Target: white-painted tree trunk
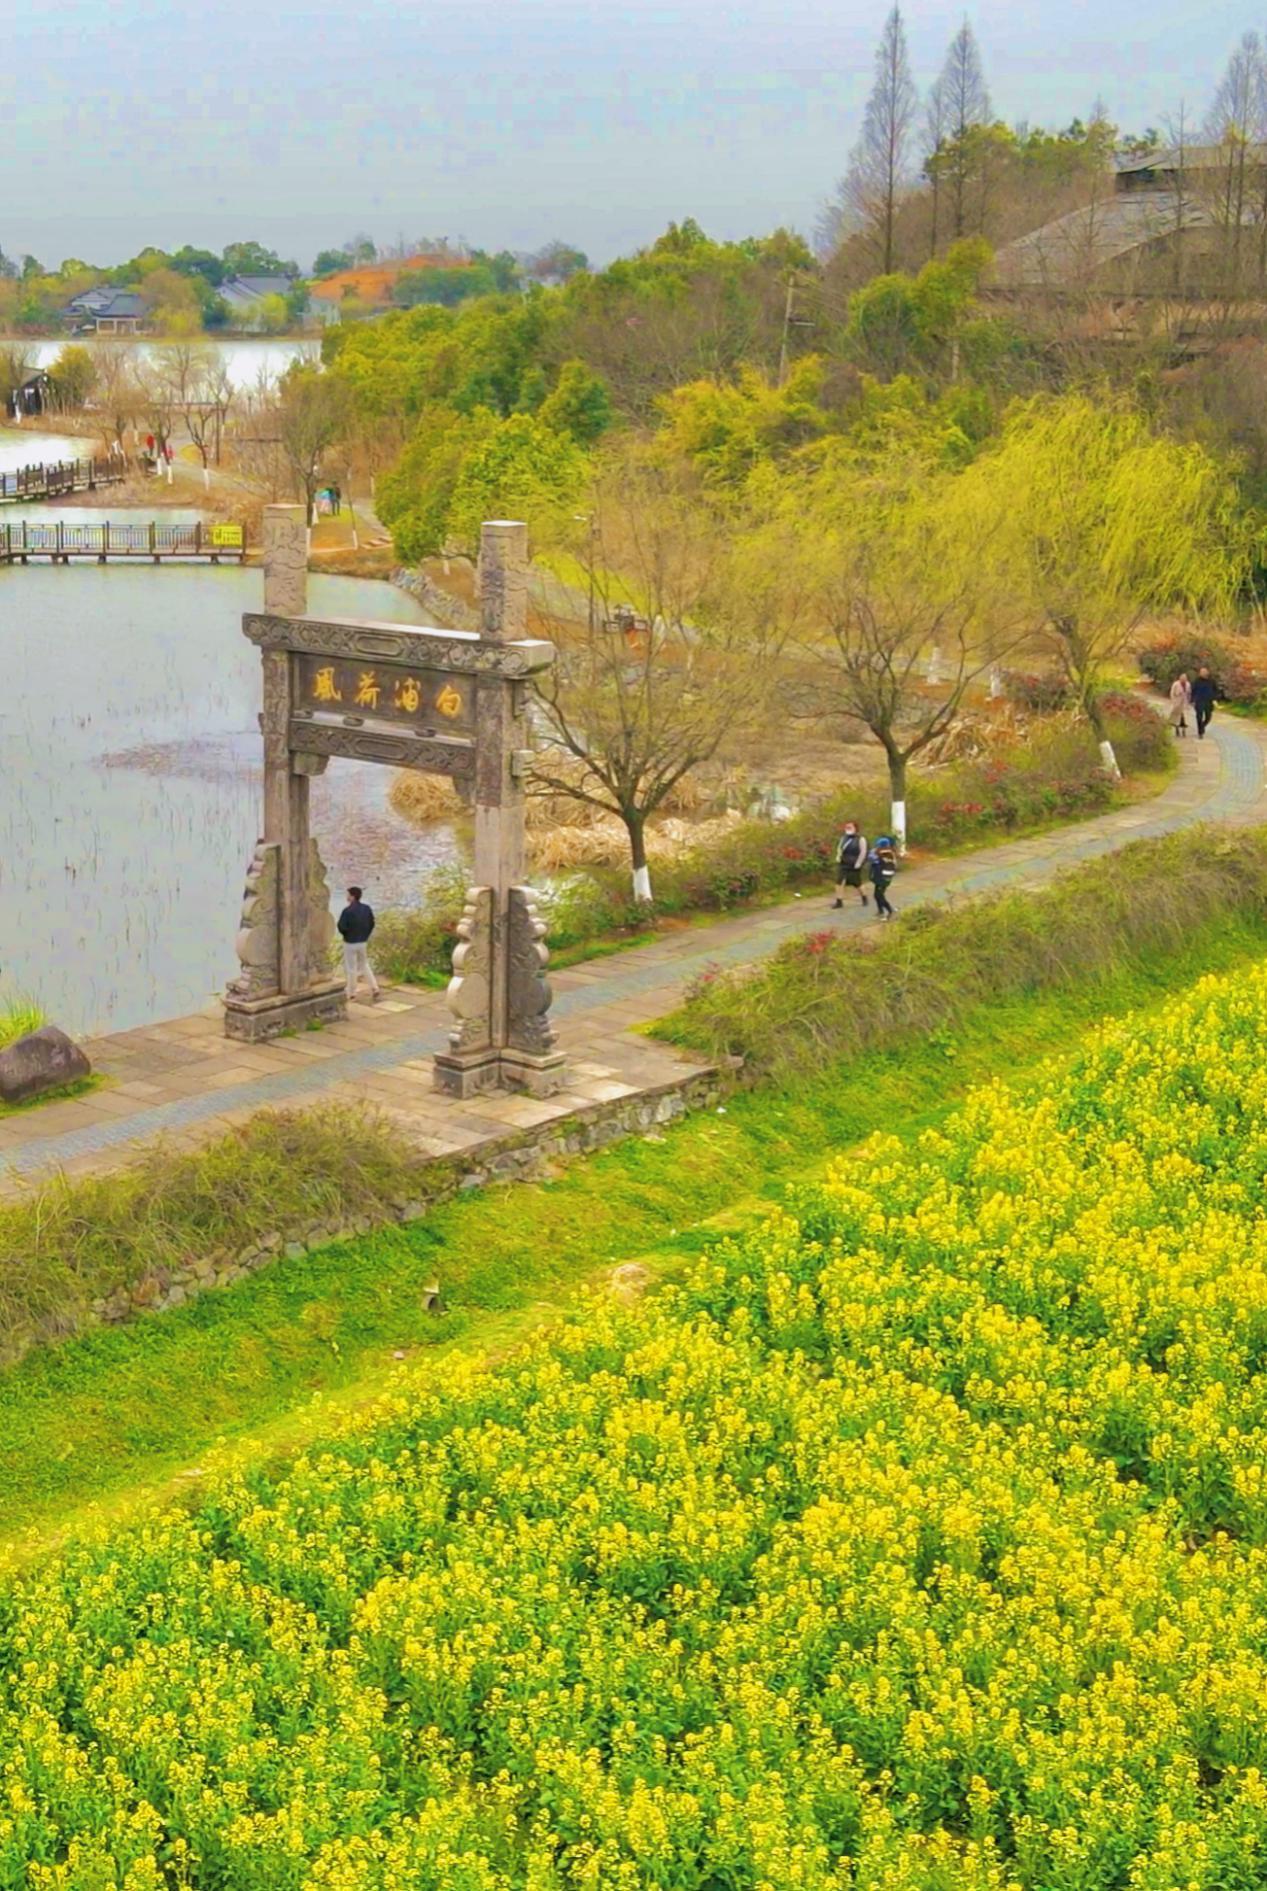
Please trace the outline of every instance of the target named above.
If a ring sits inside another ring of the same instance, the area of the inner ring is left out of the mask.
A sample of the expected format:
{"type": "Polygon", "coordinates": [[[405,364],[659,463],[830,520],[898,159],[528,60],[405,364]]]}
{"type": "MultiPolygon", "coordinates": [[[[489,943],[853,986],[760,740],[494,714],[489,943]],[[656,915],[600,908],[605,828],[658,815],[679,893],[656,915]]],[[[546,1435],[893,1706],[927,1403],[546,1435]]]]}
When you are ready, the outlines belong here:
{"type": "Polygon", "coordinates": [[[1106,738],[1099,745],[1102,765],[1114,780],[1121,780],[1121,772],[1112,742],[1106,738]]]}
{"type": "Polygon", "coordinates": [[[211,484],[209,468],[205,465],[203,469],[204,485],[204,489],[209,492],[211,484]]]}
{"type": "Polygon", "coordinates": [[[891,829],[897,852],[901,856],[905,855],[907,846],[906,804],[905,800],[894,799],[891,803],[891,829]]]}
{"type": "Polygon", "coordinates": [[[649,867],[645,866],[635,867],[632,872],[633,894],[636,901],[649,904],[652,900],[652,893],[649,867]]]}
{"type": "Polygon", "coordinates": [[[934,645],[929,653],[927,665],[927,680],[930,685],[935,685],[941,682],[942,677],[940,649],[934,645]]]}
{"type": "Polygon", "coordinates": [[[996,700],[1003,695],[1003,682],[1001,670],[996,664],[990,667],[989,678],[989,695],[992,700],[996,700]]]}

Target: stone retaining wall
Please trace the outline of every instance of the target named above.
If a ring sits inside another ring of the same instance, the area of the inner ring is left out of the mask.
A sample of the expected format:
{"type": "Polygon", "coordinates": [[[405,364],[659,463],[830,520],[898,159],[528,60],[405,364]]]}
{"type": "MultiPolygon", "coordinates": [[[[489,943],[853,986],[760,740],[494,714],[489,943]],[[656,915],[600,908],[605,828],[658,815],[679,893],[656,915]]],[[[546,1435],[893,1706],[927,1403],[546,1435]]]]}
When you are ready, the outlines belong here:
{"type": "MultiPolygon", "coordinates": [[[[651,1134],[695,1109],[716,1107],[726,1086],[721,1073],[710,1066],[679,1080],[592,1105],[536,1127],[492,1137],[464,1155],[419,1161],[417,1197],[398,1206],[393,1219],[404,1224],[424,1217],[433,1207],[464,1191],[492,1184],[542,1178],[568,1158],[590,1154],[630,1135],[651,1134]]],[[[222,1251],[200,1255],[181,1269],[156,1273],[93,1304],[94,1318],[105,1323],[123,1323],[143,1313],[173,1309],[207,1290],[227,1287],[278,1259],[298,1259],[304,1252],[370,1232],[379,1222],[365,1216],[342,1225],[318,1222],[265,1231],[249,1248],[236,1254],[222,1251]]]]}
{"type": "Polygon", "coordinates": [[[446,591],[421,570],[409,570],[401,568],[393,572],[391,582],[417,600],[433,617],[438,627],[462,631],[478,632],[480,627],[479,613],[461,599],[446,591]]]}

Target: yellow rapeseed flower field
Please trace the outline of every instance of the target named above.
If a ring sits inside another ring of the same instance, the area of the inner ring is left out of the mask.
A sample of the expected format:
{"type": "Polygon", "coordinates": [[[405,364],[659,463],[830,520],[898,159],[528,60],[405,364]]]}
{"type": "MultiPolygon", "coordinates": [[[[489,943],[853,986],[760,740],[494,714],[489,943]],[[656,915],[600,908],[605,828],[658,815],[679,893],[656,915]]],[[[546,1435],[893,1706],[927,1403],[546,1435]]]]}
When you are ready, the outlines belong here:
{"type": "Polygon", "coordinates": [[[598,1301],[498,1371],[457,1367],[442,1392],[403,1379],[379,1405],[282,1473],[219,1478],[192,1506],[78,1546],[0,1588],[0,1888],[4,1891],[786,1891],[1262,1891],[1267,1862],[1267,974],[1204,983],[1153,1018],[1108,1030],[1022,1095],[988,1088],[912,1147],[878,1138],[751,1233],[714,1249],[683,1285],[633,1309],[598,1301]]]}

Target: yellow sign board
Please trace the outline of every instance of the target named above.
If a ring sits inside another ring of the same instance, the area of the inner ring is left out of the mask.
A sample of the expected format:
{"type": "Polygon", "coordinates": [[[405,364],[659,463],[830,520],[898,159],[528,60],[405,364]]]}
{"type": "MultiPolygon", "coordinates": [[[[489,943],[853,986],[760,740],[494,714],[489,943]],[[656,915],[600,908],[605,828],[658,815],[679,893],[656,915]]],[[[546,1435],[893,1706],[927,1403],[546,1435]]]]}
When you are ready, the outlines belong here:
{"type": "Polygon", "coordinates": [[[241,549],[243,542],[243,527],[239,524],[215,523],[211,529],[211,542],[213,547],[241,549]]]}

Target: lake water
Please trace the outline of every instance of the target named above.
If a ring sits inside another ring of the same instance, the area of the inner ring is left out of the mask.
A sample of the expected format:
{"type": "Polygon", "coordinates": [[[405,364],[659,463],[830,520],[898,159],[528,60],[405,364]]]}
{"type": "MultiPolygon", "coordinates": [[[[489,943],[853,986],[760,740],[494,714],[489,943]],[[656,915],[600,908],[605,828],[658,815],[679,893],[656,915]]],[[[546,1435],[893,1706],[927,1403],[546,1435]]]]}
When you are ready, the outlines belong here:
{"type": "MultiPolygon", "coordinates": [[[[39,466],[88,457],[92,444],[83,437],[68,436],[26,428],[0,427],[0,472],[11,472],[27,466],[39,466]]],[[[5,516],[18,517],[16,510],[5,507],[5,516]]]]}
{"type": "MultiPolygon", "coordinates": [[[[196,1009],[231,977],[243,879],[260,823],[259,653],[241,636],[240,614],[262,606],[262,575],[257,569],[93,566],[0,569],[0,641],[7,679],[0,701],[0,992],[29,994],[71,1031],[121,1029],[196,1009]]],[[[313,786],[313,818],[336,901],[351,878],[381,907],[416,902],[424,875],[457,856],[457,838],[447,824],[418,832],[399,819],[387,803],[390,770],[335,760],[313,786]]],[[[310,579],[310,607],[319,613],[420,622],[413,599],[385,584],[318,576],[310,579]]]]}
{"type": "MultiPolygon", "coordinates": [[[[319,359],[320,339],[280,340],[257,337],[217,336],[197,336],[197,344],[215,352],[224,362],[232,385],[238,389],[252,389],[262,370],[275,380],[295,358],[319,359]]],[[[69,341],[80,342],[92,349],[105,348],[134,350],[150,360],[160,355],[166,344],[159,340],[98,337],[51,338],[16,344],[30,350],[35,367],[49,367],[69,341]]]]}

